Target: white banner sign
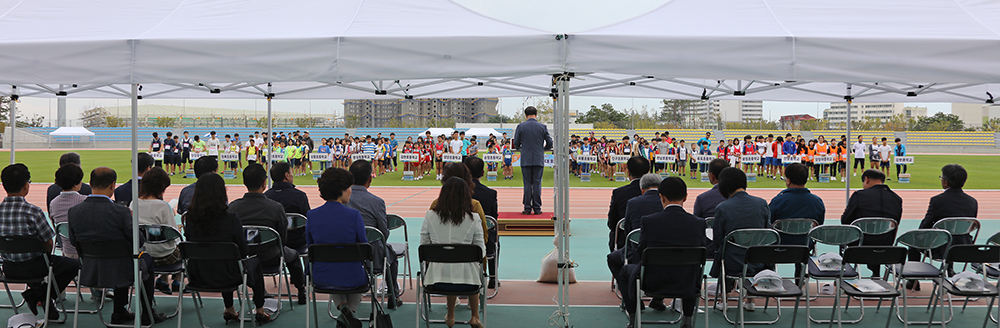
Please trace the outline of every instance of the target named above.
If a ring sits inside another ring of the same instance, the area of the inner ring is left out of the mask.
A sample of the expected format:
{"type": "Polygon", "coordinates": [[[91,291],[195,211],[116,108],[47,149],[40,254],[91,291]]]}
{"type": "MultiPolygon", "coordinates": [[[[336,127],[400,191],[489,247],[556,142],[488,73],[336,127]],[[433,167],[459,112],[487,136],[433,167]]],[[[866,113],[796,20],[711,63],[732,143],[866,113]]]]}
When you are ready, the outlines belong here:
{"type": "Polygon", "coordinates": [[[149,154],[151,155],[154,160],[163,160],[164,156],[165,155],[161,152],[150,152],[149,154]]]}
{"type": "Polygon", "coordinates": [[[836,157],[827,155],[825,156],[815,156],[814,159],[814,164],[830,164],[834,163],[836,157]]]}
{"type": "Polygon", "coordinates": [[[285,161],[285,157],[284,153],[272,153],[274,154],[270,154],[269,157],[271,161],[285,161]]]}
{"type": "Polygon", "coordinates": [[[914,157],[912,156],[896,156],[894,160],[895,165],[896,164],[914,164],[914,157]]]}
{"type": "Polygon", "coordinates": [[[192,152],[191,154],[190,152],[189,158],[192,160],[196,160],[206,155],[202,152],[192,152]]]}
{"type": "Polygon", "coordinates": [[[457,154],[453,154],[447,153],[449,154],[443,154],[442,157],[442,161],[445,162],[460,162],[463,160],[462,159],[461,155],[457,154]]]}
{"type": "Polygon", "coordinates": [[[744,163],[760,163],[761,161],[761,156],[759,155],[745,155],[741,156],[741,162],[744,163]]]}
{"type": "Polygon", "coordinates": [[[589,164],[597,163],[598,157],[593,155],[578,155],[576,160],[580,163],[591,163],[589,164]]]}
{"type": "Polygon", "coordinates": [[[222,161],[239,161],[240,158],[239,153],[231,152],[226,152],[228,153],[223,153],[219,156],[222,161]]]}
{"type": "Polygon", "coordinates": [[[259,155],[253,154],[248,154],[247,156],[247,160],[250,161],[256,161],[258,156],[259,155]]]}
{"type": "Polygon", "coordinates": [[[312,161],[319,162],[323,162],[330,161],[331,159],[331,154],[329,153],[310,153],[309,156],[309,160],[312,161]]]}
{"type": "Polygon", "coordinates": [[[610,162],[613,163],[624,163],[628,161],[631,156],[629,155],[611,155],[610,158],[610,162]]]}
{"type": "Polygon", "coordinates": [[[676,161],[676,155],[665,155],[657,154],[659,155],[655,155],[655,162],[662,163],[671,163],[676,161]]]}
{"type": "Polygon", "coordinates": [[[218,156],[219,152],[217,148],[215,149],[210,148],[209,150],[208,148],[208,155],[211,156],[218,156]]]}
{"type": "Polygon", "coordinates": [[[697,163],[705,164],[709,163],[716,158],[712,155],[694,155],[693,157],[697,163]]]}
{"type": "Polygon", "coordinates": [[[399,159],[400,161],[405,162],[417,162],[419,159],[419,154],[413,153],[402,153],[404,154],[400,154],[399,159]]]}
{"type": "Polygon", "coordinates": [[[493,163],[499,162],[503,161],[503,155],[498,153],[488,153],[483,155],[483,158],[484,162],[493,163]]]}
{"type": "Polygon", "coordinates": [[[781,158],[782,164],[802,163],[801,162],[801,156],[793,155],[782,155],[781,158]]]}
{"type": "Polygon", "coordinates": [[[357,154],[353,154],[351,155],[351,159],[352,161],[363,160],[372,161],[374,158],[374,154],[359,153],[357,154]]]}

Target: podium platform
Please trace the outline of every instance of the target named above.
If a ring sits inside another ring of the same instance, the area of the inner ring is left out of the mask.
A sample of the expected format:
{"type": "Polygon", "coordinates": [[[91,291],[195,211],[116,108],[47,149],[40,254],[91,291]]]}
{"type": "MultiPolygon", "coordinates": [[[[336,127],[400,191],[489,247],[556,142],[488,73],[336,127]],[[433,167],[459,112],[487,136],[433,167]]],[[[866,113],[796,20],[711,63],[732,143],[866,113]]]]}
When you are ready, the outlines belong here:
{"type": "Polygon", "coordinates": [[[538,215],[525,215],[518,212],[500,212],[498,220],[498,234],[502,236],[554,236],[554,221],[551,219],[553,214],[544,212],[538,215]]]}

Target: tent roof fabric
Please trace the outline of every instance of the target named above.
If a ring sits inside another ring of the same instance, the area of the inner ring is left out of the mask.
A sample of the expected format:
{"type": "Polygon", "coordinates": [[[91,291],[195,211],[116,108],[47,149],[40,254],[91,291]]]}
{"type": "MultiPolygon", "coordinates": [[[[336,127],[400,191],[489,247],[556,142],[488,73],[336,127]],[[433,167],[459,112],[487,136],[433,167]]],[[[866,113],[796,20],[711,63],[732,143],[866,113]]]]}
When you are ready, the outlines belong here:
{"type": "Polygon", "coordinates": [[[89,130],[83,127],[61,127],[49,133],[50,136],[94,136],[95,134],[89,130]]]}
{"type": "MultiPolygon", "coordinates": [[[[130,83],[143,83],[143,98],[263,98],[271,82],[277,98],[331,98],[525,96],[548,95],[552,73],[573,72],[579,80],[571,81],[570,92],[576,95],[700,99],[704,93],[711,98],[743,97],[760,100],[843,101],[846,83],[856,83],[854,91],[872,101],[985,101],[990,90],[1000,92],[1000,19],[1000,2],[977,0],[847,0],[825,3],[790,0],[673,0],[649,12],[616,24],[577,33],[533,29],[490,18],[447,0],[294,0],[277,2],[261,0],[166,0],[149,3],[119,0],[54,3],[50,0],[0,0],[0,49],[0,83],[17,85],[21,96],[52,97],[64,91],[72,97],[127,97],[130,83]]],[[[570,6],[552,19],[578,19],[570,6]]]]}

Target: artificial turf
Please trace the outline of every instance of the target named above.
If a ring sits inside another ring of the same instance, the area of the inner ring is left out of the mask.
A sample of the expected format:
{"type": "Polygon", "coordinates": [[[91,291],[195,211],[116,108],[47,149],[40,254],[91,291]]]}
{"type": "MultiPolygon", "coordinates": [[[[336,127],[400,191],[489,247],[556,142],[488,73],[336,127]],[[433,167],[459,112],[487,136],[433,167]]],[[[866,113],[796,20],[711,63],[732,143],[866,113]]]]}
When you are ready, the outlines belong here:
{"type": "MultiPolygon", "coordinates": [[[[912,176],[910,184],[899,184],[895,178],[895,166],[891,167],[889,184],[894,188],[909,189],[939,189],[940,168],[946,164],[957,163],[965,167],[969,174],[965,189],[999,189],[995,182],[1000,180],[1000,173],[996,168],[997,156],[961,155],[915,155],[915,164],[909,167],[909,172],[912,176]]],[[[129,150],[77,150],[81,156],[86,176],[84,181],[89,180],[89,170],[99,166],[111,167],[119,173],[119,182],[125,182],[131,174],[130,163],[131,156],[129,150]]],[[[37,182],[53,182],[59,156],[65,151],[16,151],[16,162],[26,164],[33,173],[32,181],[37,182]]],[[[439,185],[432,174],[416,181],[402,181],[402,170],[376,177],[371,185],[376,186],[435,186],[439,185]]],[[[570,176],[570,187],[620,187],[622,182],[610,181],[595,174],[589,182],[581,182],[577,176],[570,176]]],[[[487,181],[483,179],[484,184],[493,187],[521,187],[522,183],[519,168],[515,167],[513,180],[505,180],[501,177],[496,181],[487,181]]],[[[757,188],[785,188],[784,181],[759,177],[757,182],[751,182],[750,186],[757,188]]],[[[844,182],[840,182],[838,176],[838,180],[822,184],[814,182],[810,183],[810,188],[844,188],[844,182]]],[[[689,188],[710,188],[709,183],[686,177],[689,188]]],[[[297,185],[316,185],[311,175],[295,179],[297,185]]],[[[542,185],[551,186],[553,177],[553,170],[545,169],[542,185]]],[[[852,177],[852,188],[861,188],[860,175],[855,177],[850,173],[850,167],[847,174],[852,177]]],[[[187,179],[182,178],[182,173],[172,177],[173,183],[186,184],[187,179]]],[[[242,184],[242,179],[238,174],[235,179],[226,180],[231,184],[242,184]]],[[[0,151],[0,158],[9,158],[9,151],[0,151]]],[[[319,163],[313,162],[314,169],[319,169],[319,163]]]]}

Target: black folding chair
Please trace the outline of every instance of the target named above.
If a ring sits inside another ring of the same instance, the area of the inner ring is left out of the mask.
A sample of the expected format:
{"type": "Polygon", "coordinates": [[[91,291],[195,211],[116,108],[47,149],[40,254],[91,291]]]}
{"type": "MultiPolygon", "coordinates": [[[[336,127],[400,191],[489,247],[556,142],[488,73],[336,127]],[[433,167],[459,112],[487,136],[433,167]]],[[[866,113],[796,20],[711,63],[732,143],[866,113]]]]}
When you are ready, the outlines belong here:
{"type": "MultiPolygon", "coordinates": [[[[407,279],[412,290],[413,286],[413,279],[412,268],[408,251],[409,247],[408,232],[406,221],[401,216],[394,214],[387,214],[387,224],[390,231],[402,228],[403,232],[403,243],[386,243],[387,247],[388,248],[393,251],[398,260],[402,259],[404,263],[398,265],[403,271],[397,275],[403,278],[402,288],[400,288],[400,296],[405,292],[407,285],[407,279]]],[[[487,216],[487,220],[491,217],[487,216]]]]}
{"type": "MultiPolygon", "coordinates": [[[[145,236],[145,243],[148,245],[172,245],[175,247],[178,242],[183,241],[182,235],[174,226],[168,225],[139,225],[140,232],[145,236]]],[[[182,273],[184,269],[182,260],[176,263],[167,265],[153,265],[151,269],[153,275],[173,275],[182,273]]],[[[178,295],[177,309],[171,314],[167,315],[167,319],[175,316],[179,313],[181,305],[181,299],[178,295]]],[[[178,293],[183,293],[183,290],[179,290],[178,293]]]]}
{"type": "MultiPolygon", "coordinates": [[[[49,322],[48,317],[49,311],[57,311],[60,309],[50,309],[48,300],[52,299],[52,287],[55,282],[53,270],[48,252],[45,251],[44,243],[36,236],[4,236],[0,238],[0,253],[18,254],[19,253],[41,253],[44,261],[48,269],[46,276],[32,279],[14,279],[9,277],[5,274],[0,275],[0,280],[3,284],[8,298],[15,314],[19,314],[18,309],[20,305],[15,303],[8,284],[12,283],[19,284],[43,284],[46,286],[45,307],[43,315],[44,320],[43,327],[47,327],[49,322]]],[[[63,323],[67,320],[65,316],[60,320],[51,322],[63,323]]],[[[20,303],[24,305],[24,300],[20,303]]]]}
{"type": "MultiPolygon", "coordinates": [[[[943,267],[947,267],[948,264],[961,263],[978,263],[981,265],[1000,259],[1000,246],[994,245],[953,245],[946,253],[943,267]]],[[[934,301],[944,303],[943,294],[946,292],[951,295],[968,298],[973,297],[987,297],[991,299],[987,308],[987,314],[983,324],[984,328],[989,323],[995,302],[1000,293],[996,285],[991,284],[987,281],[982,290],[967,290],[955,285],[952,280],[944,277],[935,280],[935,286],[940,286],[941,290],[937,291],[937,297],[934,301]]],[[[980,276],[985,282],[987,278],[984,273],[980,273],[980,276]]],[[[931,316],[933,319],[933,311],[937,308],[932,306],[932,312],[931,316]]],[[[962,312],[964,313],[965,307],[963,304],[962,312]]],[[[952,317],[954,315],[952,310],[950,309],[952,317]]],[[[944,315],[942,309],[942,321],[944,315]]]]}
{"type": "MultiPolygon", "coordinates": [[[[199,322],[203,328],[207,328],[204,323],[196,296],[201,292],[216,293],[230,293],[236,291],[240,306],[239,313],[240,328],[244,328],[245,314],[253,308],[248,289],[246,275],[247,271],[244,265],[246,258],[241,255],[239,248],[234,242],[193,242],[187,241],[176,245],[180,250],[185,270],[182,274],[181,284],[180,288],[191,292],[199,322]],[[222,262],[237,263],[241,276],[241,280],[234,281],[229,285],[223,286],[209,285],[189,276],[186,271],[193,264],[214,264],[222,262]]],[[[182,321],[183,312],[181,308],[177,316],[178,328],[182,328],[182,321]]],[[[183,292],[178,297],[183,298],[183,292]]],[[[252,320],[256,326],[256,320],[252,320]]]]}
{"type": "MultiPolygon", "coordinates": [[[[940,247],[950,248],[952,235],[948,231],[939,229],[919,229],[907,231],[898,237],[896,244],[905,246],[925,252],[940,247]]],[[[922,261],[907,261],[901,264],[895,265],[890,272],[900,281],[913,280],[927,280],[931,281],[943,277],[943,267],[936,267],[930,263],[922,261]]],[[[904,310],[901,317],[897,310],[897,317],[906,324],[942,324],[942,322],[934,321],[932,316],[927,321],[917,322],[909,320],[906,308],[908,299],[918,297],[908,297],[903,287],[902,297],[904,310]]],[[[934,305],[933,296],[928,297],[928,308],[934,305]]],[[[948,318],[944,323],[950,322],[952,318],[948,318]]],[[[925,261],[930,257],[923,257],[925,261]]],[[[936,288],[932,293],[936,293],[936,288]]],[[[948,305],[951,306],[951,300],[948,305]]]]}
{"type": "MultiPolygon", "coordinates": [[[[309,246],[308,255],[310,273],[307,278],[307,286],[312,308],[312,318],[318,328],[319,326],[316,294],[337,294],[341,295],[350,294],[375,293],[375,282],[371,267],[373,257],[372,246],[366,243],[352,243],[350,244],[314,244],[309,246]],[[326,288],[316,285],[314,269],[316,263],[341,263],[344,262],[362,262],[367,278],[367,284],[351,289],[340,289],[326,288]]],[[[306,307],[306,328],[308,328],[310,323],[309,306],[306,307]]],[[[376,311],[376,298],[372,297],[371,302],[372,314],[376,311]]],[[[328,313],[331,318],[337,318],[328,308],[328,313]]]]}
{"type": "Polygon", "coordinates": [[[264,265],[262,260],[262,266],[263,276],[268,277],[276,277],[278,281],[277,285],[278,289],[277,293],[279,301],[272,317],[272,319],[280,315],[282,307],[280,300],[281,296],[287,296],[290,308],[294,308],[291,294],[290,284],[286,262],[283,243],[279,234],[274,229],[264,226],[252,226],[248,225],[243,227],[246,234],[248,246],[251,254],[257,255],[277,251],[279,256],[278,263],[273,265],[264,265]],[[286,293],[282,293],[282,285],[284,285],[286,293]]]}
{"type": "MultiPolygon", "coordinates": [[[[625,219],[623,218],[617,222],[615,227],[616,231],[614,238],[614,244],[615,248],[614,251],[618,251],[618,236],[624,232],[624,227],[625,219]]],[[[619,299],[622,299],[622,294],[613,276],[611,282],[611,289],[619,299]]]]}
{"type": "MultiPolygon", "coordinates": [[[[307,220],[306,216],[296,213],[286,213],[287,224],[287,230],[291,231],[305,228],[307,220]]],[[[303,246],[295,250],[300,254],[300,258],[305,258],[308,251],[308,246],[303,246]]]]}
{"type": "MultiPolygon", "coordinates": [[[[418,247],[418,256],[420,263],[420,269],[417,273],[417,305],[416,317],[418,324],[422,319],[427,328],[432,323],[444,323],[444,320],[430,320],[429,315],[431,308],[430,295],[459,296],[470,296],[479,294],[480,300],[481,323],[486,326],[486,307],[487,303],[486,292],[487,277],[483,269],[484,250],[477,245],[465,244],[425,244],[418,247]],[[425,284],[423,272],[426,272],[430,264],[443,264],[446,263],[472,263],[478,266],[478,272],[483,272],[480,278],[480,288],[476,290],[463,292],[444,291],[425,284]]],[[[468,321],[454,321],[458,324],[468,324],[468,321]]]]}
{"type": "MultiPolygon", "coordinates": [[[[863,242],[863,232],[859,227],[852,225],[824,225],[813,228],[808,234],[810,239],[816,243],[837,246],[838,255],[843,256],[842,250],[849,244],[856,242],[863,242]]],[[[825,270],[818,265],[813,260],[809,260],[807,267],[807,277],[816,280],[816,288],[815,299],[822,297],[821,292],[820,281],[832,281],[836,284],[842,281],[842,277],[853,278],[857,278],[859,275],[854,267],[841,264],[840,270],[825,270]]],[[[810,321],[817,323],[827,323],[826,320],[814,318],[811,314],[810,307],[807,307],[807,316],[810,321]]],[[[862,301],[860,308],[860,318],[847,323],[858,323],[864,318],[864,305],[862,301]]],[[[834,291],[835,295],[826,297],[840,299],[839,289],[835,284],[834,291]]],[[[845,307],[849,307],[850,298],[848,298],[845,307]]],[[[807,298],[807,302],[811,302],[814,299],[807,298]]]]}
{"type": "MultiPolygon", "coordinates": [[[[720,275],[719,282],[716,289],[716,302],[720,301],[724,302],[723,313],[724,318],[731,324],[735,324],[738,322],[728,317],[728,304],[726,304],[730,299],[724,294],[727,289],[726,282],[727,278],[736,281],[735,287],[742,289],[742,284],[739,283],[741,274],[732,272],[727,272],[725,258],[726,250],[731,247],[744,248],[776,244],[780,241],[779,233],[772,229],[756,228],[758,229],[740,229],[732,231],[726,236],[725,240],[717,240],[713,242],[717,244],[722,243],[718,250],[722,255],[720,263],[720,275]]],[[[778,321],[776,320],[772,322],[768,321],[764,321],[746,322],[753,324],[770,324],[778,321]]],[[[739,295],[737,306],[742,307],[742,303],[743,297],[739,295]]],[[[777,303],[780,312],[780,298],[777,303]]]]}
{"type": "MultiPolygon", "coordinates": [[[[886,324],[887,328],[892,320],[892,311],[894,307],[898,313],[900,309],[896,304],[900,293],[898,276],[894,279],[895,284],[891,285],[884,280],[869,280],[885,291],[873,290],[862,290],[852,285],[851,281],[845,281],[847,270],[851,264],[882,265],[897,265],[906,262],[907,248],[895,246],[848,246],[843,253],[842,267],[836,278],[840,290],[849,297],[864,298],[880,298],[879,307],[875,310],[878,312],[882,299],[891,298],[892,303],[886,324]]],[[[831,317],[830,323],[836,322],[840,328],[843,322],[841,310],[839,312],[840,294],[838,291],[835,301],[833,311],[837,316],[836,320],[831,317]]],[[[863,311],[859,322],[863,319],[863,311]]],[[[861,278],[855,274],[854,278],[861,278]]]]}
{"type": "MultiPolygon", "coordinates": [[[[493,238],[488,242],[495,245],[495,251],[492,255],[487,252],[487,261],[495,261],[498,267],[493,269],[498,273],[492,275],[488,274],[488,278],[496,281],[496,285],[492,294],[488,296],[488,299],[492,299],[498,294],[500,289],[499,272],[498,266],[499,266],[500,249],[499,244],[499,235],[497,238],[493,238]]],[[[486,216],[488,230],[492,229],[496,229],[498,223],[496,219],[491,216],[486,216]]],[[[409,261],[407,257],[407,266],[409,266],[409,261]]]]}
{"type": "MultiPolygon", "coordinates": [[[[384,253],[386,257],[391,256],[391,251],[386,244],[384,236],[381,231],[374,227],[365,226],[366,235],[366,239],[370,244],[379,241],[383,241],[384,253]]],[[[389,283],[386,274],[388,271],[388,261],[383,259],[381,268],[376,268],[373,261],[371,274],[377,282],[379,276],[383,277],[383,283],[389,283]]],[[[383,301],[380,297],[385,296],[385,293],[379,293],[379,289],[376,289],[376,293],[370,295],[379,302],[383,301]]],[[[333,315],[332,301],[328,309],[332,317],[333,315]]],[[[393,281],[396,279],[393,276],[393,281]]]]}
{"type": "MultiPolygon", "coordinates": [[[[641,327],[643,323],[670,324],[675,324],[681,321],[683,314],[675,320],[642,321],[641,310],[642,296],[667,299],[685,297],[691,295],[680,295],[669,291],[657,290],[649,286],[651,282],[647,280],[645,275],[648,270],[674,270],[678,267],[698,266],[697,272],[702,275],[697,280],[702,282],[699,286],[699,295],[704,296],[707,282],[703,273],[706,260],[706,247],[651,247],[645,249],[642,255],[640,266],[640,273],[637,277],[639,289],[636,293],[636,317],[635,321],[636,327],[641,327]]],[[[706,326],[708,322],[708,301],[704,307],[706,326]]]]}
{"type": "MultiPolygon", "coordinates": [[[[748,269],[750,263],[777,264],[788,264],[805,265],[809,258],[810,252],[808,246],[790,245],[749,246],[745,255],[743,270],[740,276],[740,292],[739,303],[749,296],[767,298],[775,298],[776,302],[780,302],[779,298],[796,298],[796,303],[794,308],[791,328],[794,328],[801,297],[808,295],[794,282],[804,280],[805,276],[804,269],[800,276],[792,279],[782,279],[782,286],[785,291],[764,291],[755,287],[753,282],[748,279],[748,269]]],[[[739,306],[739,320],[740,328],[746,325],[744,306],[739,306]]],[[[766,323],[771,324],[778,322],[781,317],[780,303],[778,303],[776,316],[774,320],[766,323]]],[[[808,284],[802,285],[808,290],[808,284]]],[[[807,301],[807,312],[809,306],[807,301]]]]}
{"type": "MultiPolygon", "coordinates": [[[[133,259],[132,248],[132,242],[125,240],[112,240],[108,241],[77,241],[77,251],[81,261],[81,267],[80,272],[82,272],[84,267],[90,265],[96,265],[95,262],[87,261],[88,258],[97,259],[133,259]]],[[[118,286],[113,285],[99,286],[87,286],[77,283],[77,299],[74,311],[74,328],[76,328],[78,322],[79,310],[79,305],[82,301],[82,296],[80,290],[85,287],[105,289],[112,289],[118,286]]],[[[134,326],[131,324],[112,324],[106,321],[103,317],[102,311],[96,311],[96,313],[103,324],[108,327],[118,327],[127,328],[134,326]]],[[[142,327],[151,327],[153,322],[151,301],[142,296],[140,300],[146,304],[150,311],[146,313],[149,317],[150,324],[142,327]]],[[[140,290],[131,289],[134,292],[144,296],[144,286],[139,282],[140,290]]],[[[103,307],[105,300],[102,296],[99,309],[103,307]]],[[[128,295],[116,295],[116,297],[128,297],[128,295]]],[[[141,318],[137,315],[135,319],[138,320],[141,318]]]]}

